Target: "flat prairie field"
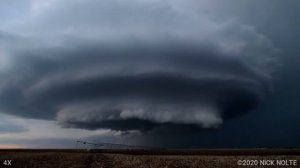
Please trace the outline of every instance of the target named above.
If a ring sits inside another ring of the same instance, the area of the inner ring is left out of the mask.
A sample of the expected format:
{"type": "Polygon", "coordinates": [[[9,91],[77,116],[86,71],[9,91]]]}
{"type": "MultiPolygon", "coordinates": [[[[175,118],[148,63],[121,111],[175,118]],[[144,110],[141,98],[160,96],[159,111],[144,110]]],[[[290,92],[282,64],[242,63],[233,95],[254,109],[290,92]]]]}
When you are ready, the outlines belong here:
{"type": "Polygon", "coordinates": [[[12,167],[23,168],[105,168],[220,168],[252,167],[271,168],[294,168],[300,168],[300,149],[192,149],[152,149],[119,149],[93,150],[89,151],[83,150],[74,150],[70,149],[66,150],[58,149],[4,149],[0,151],[0,168],[12,167]]]}

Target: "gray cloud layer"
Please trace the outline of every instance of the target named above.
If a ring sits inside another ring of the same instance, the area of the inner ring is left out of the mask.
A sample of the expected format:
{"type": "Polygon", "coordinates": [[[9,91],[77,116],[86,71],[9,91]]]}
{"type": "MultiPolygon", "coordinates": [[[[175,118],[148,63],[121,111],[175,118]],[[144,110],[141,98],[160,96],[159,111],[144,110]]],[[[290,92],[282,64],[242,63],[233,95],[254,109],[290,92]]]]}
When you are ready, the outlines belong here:
{"type": "Polygon", "coordinates": [[[27,129],[22,126],[10,121],[10,120],[3,119],[1,114],[0,123],[0,135],[3,134],[15,133],[19,133],[23,132],[28,131],[27,129]]]}
{"type": "MultiPolygon", "coordinates": [[[[47,3],[40,1],[34,2],[28,13],[23,19],[6,25],[0,34],[1,54],[2,65],[0,75],[1,79],[0,90],[0,108],[2,112],[31,118],[56,119],[63,127],[75,127],[89,129],[107,128],[117,130],[147,130],[160,125],[195,125],[206,128],[217,127],[222,123],[224,118],[231,118],[252,110],[272,91],[272,74],[276,68],[276,55],[278,51],[266,37],[256,32],[253,27],[230,20],[216,22],[210,19],[207,15],[188,10],[180,1],[156,1],[152,2],[144,1],[136,1],[132,3],[117,1],[51,1],[47,3]]],[[[197,2],[191,0],[190,5],[197,2]]]]}

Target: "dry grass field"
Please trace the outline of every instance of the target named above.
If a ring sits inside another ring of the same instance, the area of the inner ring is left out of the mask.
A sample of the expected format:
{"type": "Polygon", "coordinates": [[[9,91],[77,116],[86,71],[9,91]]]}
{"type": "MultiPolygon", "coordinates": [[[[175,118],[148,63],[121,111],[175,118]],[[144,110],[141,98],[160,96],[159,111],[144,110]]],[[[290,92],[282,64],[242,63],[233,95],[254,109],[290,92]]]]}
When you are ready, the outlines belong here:
{"type": "Polygon", "coordinates": [[[27,168],[106,168],[219,168],[254,167],[282,167],[280,168],[300,167],[300,154],[299,150],[283,150],[257,149],[255,150],[100,150],[87,152],[83,150],[0,150],[0,162],[1,160],[0,168],[8,167],[27,168]],[[269,166],[257,165],[239,166],[237,163],[238,160],[250,160],[254,161],[271,160],[297,160],[297,166],[289,165],[291,166],[281,166],[277,165],[269,166]],[[11,160],[11,166],[7,165],[8,166],[3,165],[4,160],[11,160]]]}

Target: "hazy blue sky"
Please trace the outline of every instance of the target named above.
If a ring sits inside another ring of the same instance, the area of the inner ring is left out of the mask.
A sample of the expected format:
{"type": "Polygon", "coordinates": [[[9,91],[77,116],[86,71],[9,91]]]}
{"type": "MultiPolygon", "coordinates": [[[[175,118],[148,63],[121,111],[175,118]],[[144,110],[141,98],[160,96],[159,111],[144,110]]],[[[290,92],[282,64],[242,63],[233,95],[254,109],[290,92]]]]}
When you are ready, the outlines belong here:
{"type": "Polygon", "coordinates": [[[125,143],[135,145],[143,145],[173,147],[300,147],[300,142],[300,93],[299,60],[300,33],[300,2],[296,0],[241,0],[217,1],[201,0],[42,0],[7,1],[1,0],[0,6],[0,147],[23,147],[27,148],[74,147],[74,142],[78,139],[97,142],[125,143]]]}

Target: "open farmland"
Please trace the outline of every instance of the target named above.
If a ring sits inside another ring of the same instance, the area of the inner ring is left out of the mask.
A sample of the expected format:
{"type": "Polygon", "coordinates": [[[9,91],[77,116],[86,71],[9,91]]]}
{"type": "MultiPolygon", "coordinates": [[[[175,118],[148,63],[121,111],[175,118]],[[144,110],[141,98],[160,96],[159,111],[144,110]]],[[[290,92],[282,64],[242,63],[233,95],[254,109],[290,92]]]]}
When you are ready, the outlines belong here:
{"type": "Polygon", "coordinates": [[[54,167],[59,168],[67,167],[78,168],[136,168],[186,168],[200,168],[205,167],[210,168],[223,167],[227,168],[244,167],[269,167],[258,164],[250,166],[239,166],[237,163],[238,160],[253,160],[251,161],[275,160],[286,161],[293,160],[297,160],[297,166],[292,165],[285,166],[274,165],[270,167],[299,167],[300,159],[300,150],[296,149],[228,149],[212,150],[206,149],[200,150],[97,150],[93,151],[75,150],[1,150],[0,153],[1,168],[4,167],[37,168],[41,167],[46,168],[54,167]],[[11,166],[2,165],[6,159],[7,162],[11,160],[11,166]]]}

